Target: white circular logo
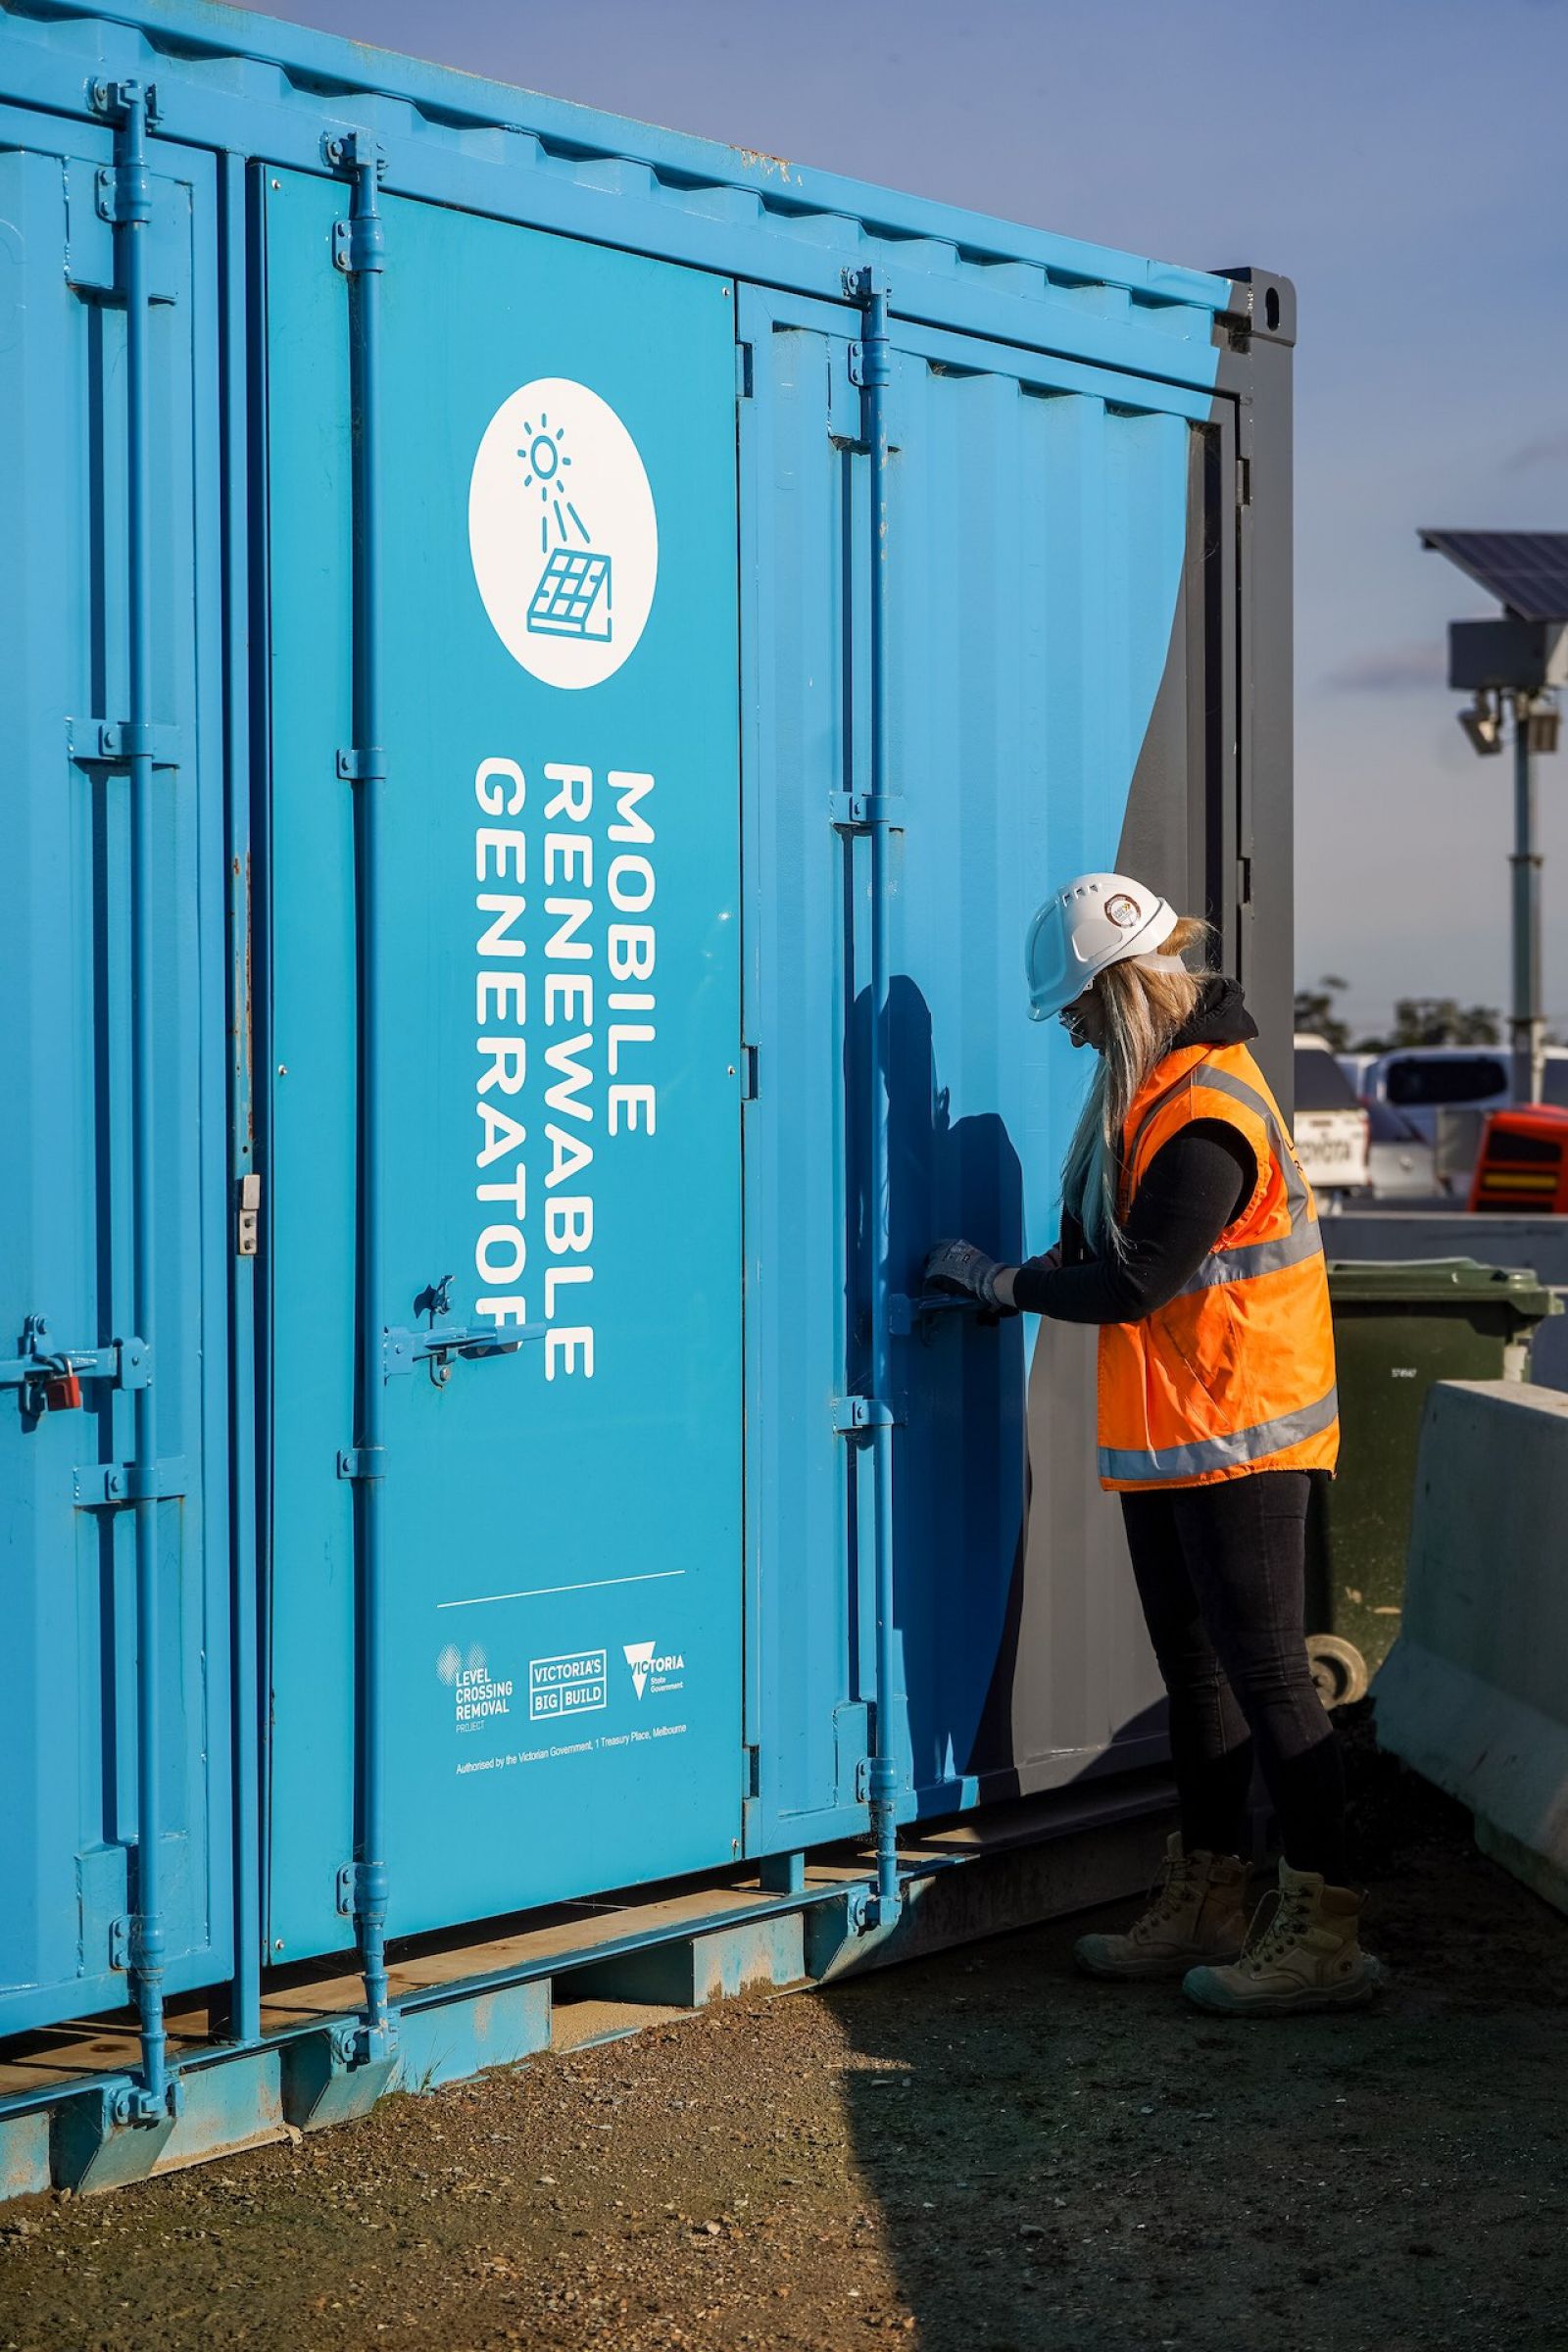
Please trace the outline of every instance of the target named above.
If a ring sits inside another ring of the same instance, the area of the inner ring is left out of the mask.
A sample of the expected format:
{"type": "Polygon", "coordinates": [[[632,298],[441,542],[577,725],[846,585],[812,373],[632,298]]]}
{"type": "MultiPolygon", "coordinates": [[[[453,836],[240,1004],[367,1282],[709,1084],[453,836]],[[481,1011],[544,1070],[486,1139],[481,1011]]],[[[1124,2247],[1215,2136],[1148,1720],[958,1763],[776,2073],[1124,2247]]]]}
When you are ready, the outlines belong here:
{"type": "Polygon", "coordinates": [[[514,659],[544,683],[572,690],[598,685],[618,670],[640,640],[653,603],[658,569],[658,529],[653,494],[637,447],[615,411],[589,387],[570,379],[542,377],[513,392],[491,418],[476,455],[469,484],[468,532],[474,575],[491,623],[514,659]]]}
{"type": "Polygon", "coordinates": [[[1141,910],[1136,901],[1124,894],[1118,894],[1105,901],[1104,911],[1109,920],[1120,928],[1127,929],[1137,924],[1141,918],[1141,910]]]}

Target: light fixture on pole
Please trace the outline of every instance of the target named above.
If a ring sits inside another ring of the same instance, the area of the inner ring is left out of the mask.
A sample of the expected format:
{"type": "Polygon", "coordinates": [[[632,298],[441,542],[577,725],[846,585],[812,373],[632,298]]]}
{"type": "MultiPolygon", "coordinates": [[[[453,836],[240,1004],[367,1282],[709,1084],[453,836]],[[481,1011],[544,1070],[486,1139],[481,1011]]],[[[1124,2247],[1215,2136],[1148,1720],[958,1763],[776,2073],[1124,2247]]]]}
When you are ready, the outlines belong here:
{"type": "Polygon", "coordinates": [[[1552,689],[1568,683],[1568,533],[1432,530],[1421,531],[1422,544],[1444,555],[1504,607],[1502,618],[1450,622],[1448,685],[1472,693],[1473,702],[1457,715],[1471,746],[1481,756],[1497,755],[1503,749],[1505,706],[1511,709],[1515,789],[1515,833],[1512,857],[1512,1004],[1510,1025],[1515,1100],[1540,1102],[1545,1061],[1541,960],[1541,856],[1537,847],[1536,758],[1558,750],[1560,719],[1552,689]]]}
{"type": "Polygon", "coordinates": [[[1500,694],[1482,688],[1477,690],[1473,705],[1460,710],[1457,715],[1460,724],[1476,753],[1483,756],[1500,754],[1503,748],[1503,725],[1500,694]]]}

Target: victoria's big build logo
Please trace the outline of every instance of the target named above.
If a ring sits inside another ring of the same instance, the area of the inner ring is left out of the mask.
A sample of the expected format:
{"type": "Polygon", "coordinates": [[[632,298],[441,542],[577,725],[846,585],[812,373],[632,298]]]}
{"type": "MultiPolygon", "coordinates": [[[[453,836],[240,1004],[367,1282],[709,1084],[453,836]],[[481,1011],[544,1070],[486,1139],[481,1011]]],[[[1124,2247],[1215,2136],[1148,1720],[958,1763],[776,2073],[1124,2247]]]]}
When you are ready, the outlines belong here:
{"type": "Polygon", "coordinates": [[[605,1709],[608,1703],[607,1653],[603,1648],[539,1657],[529,1662],[529,1719],[556,1719],[605,1709]]]}
{"type": "Polygon", "coordinates": [[[616,412],[588,386],[565,378],[538,378],[513,392],[493,416],[480,444],[470,478],[468,519],[471,561],[487,613],[503,643],[523,667],[547,684],[573,690],[598,685],[621,666],[640,639],[652,605],[658,571],[658,530],[653,495],[638,449],[616,412]]]}

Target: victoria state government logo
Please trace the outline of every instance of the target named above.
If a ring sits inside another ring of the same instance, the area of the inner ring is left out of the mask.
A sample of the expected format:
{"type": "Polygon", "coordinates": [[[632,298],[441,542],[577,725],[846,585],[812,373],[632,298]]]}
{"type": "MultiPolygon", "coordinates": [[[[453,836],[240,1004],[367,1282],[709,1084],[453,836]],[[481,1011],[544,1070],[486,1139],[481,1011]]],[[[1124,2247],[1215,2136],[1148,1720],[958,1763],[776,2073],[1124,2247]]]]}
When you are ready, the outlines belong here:
{"type": "Polygon", "coordinates": [[[616,412],[588,386],[566,378],[536,378],[515,391],[497,409],[481,440],[469,479],[468,545],[476,582],[493,628],[515,661],[543,683],[568,690],[595,686],[615,672],[638,644],[652,606],[658,571],[658,527],[652,491],[638,448],[616,412]]]}
{"type": "Polygon", "coordinates": [[[648,1690],[656,1692],[671,1691],[681,1689],[685,1670],[684,1655],[678,1651],[659,1653],[654,1641],[623,1645],[623,1655],[630,1671],[636,1696],[639,1702],[648,1690]]]}

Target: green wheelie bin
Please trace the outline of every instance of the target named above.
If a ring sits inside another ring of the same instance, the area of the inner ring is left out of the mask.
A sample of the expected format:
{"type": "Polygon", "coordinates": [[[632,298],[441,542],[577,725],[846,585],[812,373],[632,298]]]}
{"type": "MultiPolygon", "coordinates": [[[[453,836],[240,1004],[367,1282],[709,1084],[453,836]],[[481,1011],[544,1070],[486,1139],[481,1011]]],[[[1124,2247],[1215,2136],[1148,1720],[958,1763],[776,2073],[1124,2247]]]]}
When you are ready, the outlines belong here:
{"type": "Polygon", "coordinates": [[[1307,1644],[1319,1692],[1330,1707],[1361,1697],[1399,1632],[1418,1441],[1428,1389],[1441,1380],[1529,1379],[1531,1338],[1540,1322],[1561,1305],[1532,1271],[1456,1258],[1385,1262],[1331,1260],[1328,1269],[1337,1357],[1342,1438],[1338,1476],[1314,1478],[1307,1533],[1307,1644]]]}

